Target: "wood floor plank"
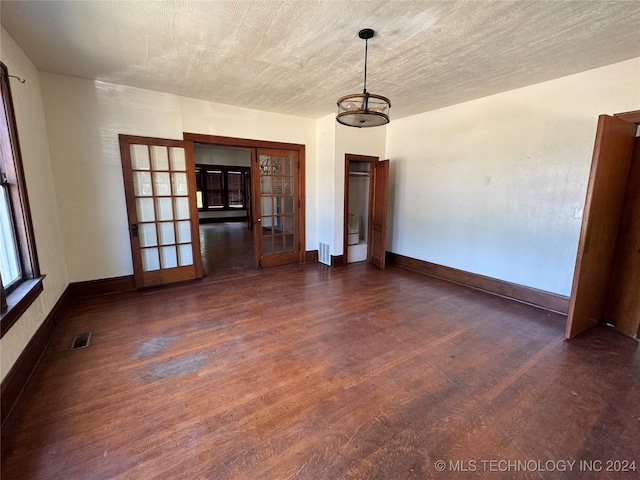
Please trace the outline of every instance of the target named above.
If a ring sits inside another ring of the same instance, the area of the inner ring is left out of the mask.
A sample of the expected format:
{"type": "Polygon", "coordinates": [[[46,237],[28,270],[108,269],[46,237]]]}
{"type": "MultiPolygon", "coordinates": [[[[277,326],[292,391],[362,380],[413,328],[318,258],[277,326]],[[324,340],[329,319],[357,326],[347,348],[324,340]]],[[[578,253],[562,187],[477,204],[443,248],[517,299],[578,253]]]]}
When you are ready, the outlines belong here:
{"type": "Polygon", "coordinates": [[[415,479],[470,478],[637,478],[636,474],[612,472],[487,471],[477,462],[475,473],[459,469],[481,460],[640,460],[640,355],[635,341],[603,326],[569,342],[563,340],[564,317],[525,305],[394,267],[381,271],[363,263],[337,268],[308,264],[212,275],[199,282],[75,301],[2,433],[2,479],[415,479]],[[91,346],[80,350],[69,350],[75,334],[91,330],[91,346]],[[447,462],[444,473],[435,468],[439,459],[447,462]]]}

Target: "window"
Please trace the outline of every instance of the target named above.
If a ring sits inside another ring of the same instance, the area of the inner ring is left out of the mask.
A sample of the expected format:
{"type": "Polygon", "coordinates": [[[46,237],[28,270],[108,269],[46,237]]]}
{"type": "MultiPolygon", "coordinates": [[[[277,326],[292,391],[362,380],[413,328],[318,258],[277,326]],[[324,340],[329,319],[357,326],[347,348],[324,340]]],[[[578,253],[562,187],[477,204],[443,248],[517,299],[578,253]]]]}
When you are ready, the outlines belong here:
{"type": "Polygon", "coordinates": [[[40,276],[24,176],[7,69],[5,65],[0,62],[0,86],[2,109],[0,117],[0,281],[0,336],[4,334],[35,299],[42,290],[42,280],[40,276]]]}
{"type": "Polygon", "coordinates": [[[197,206],[200,211],[215,210],[223,210],[246,209],[245,202],[249,171],[249,167],[237,167],[206,165],[196,165],[197,199],[197,206]]]}

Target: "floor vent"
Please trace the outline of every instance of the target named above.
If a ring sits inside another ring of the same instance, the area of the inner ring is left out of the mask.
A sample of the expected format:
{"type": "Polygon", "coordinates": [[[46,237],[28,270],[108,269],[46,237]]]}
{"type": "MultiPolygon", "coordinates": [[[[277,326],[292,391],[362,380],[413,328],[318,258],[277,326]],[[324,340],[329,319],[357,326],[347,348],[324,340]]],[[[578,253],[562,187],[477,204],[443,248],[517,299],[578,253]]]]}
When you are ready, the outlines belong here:
{"type": "Polygon", "coordinates": [[[88,347],[90,342],[92,332],[87,332],[76,335],[72,344],[72,350],[84,348],[88,347]]]}

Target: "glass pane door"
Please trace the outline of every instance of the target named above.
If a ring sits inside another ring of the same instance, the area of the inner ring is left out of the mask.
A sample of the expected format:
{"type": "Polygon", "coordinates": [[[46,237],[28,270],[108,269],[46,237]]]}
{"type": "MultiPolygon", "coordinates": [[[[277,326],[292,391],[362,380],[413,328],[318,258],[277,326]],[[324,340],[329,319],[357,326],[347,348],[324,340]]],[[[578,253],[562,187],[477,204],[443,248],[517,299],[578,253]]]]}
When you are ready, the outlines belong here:
{"type": "Polygon", "coordinates": [[[296,151],[257,149],[257,187],[259,203],[256,207],[257,213],[257,221],[261,228],[256,228],[256,243],[259,244],[261,265],[266,266],[297,262],[299,258],[299,236],[298,179],[299,174],[298,155],[296,151]]]}
{"type": "Polygon", "coordinates": [[[202,276],[199,253],[199,241],[197,211],[195,205],[195,166],[187,160],[187,152],[183,142],[168,140],[121,136],[121,145],[134,265],[134,276],[138,287],[182,281],[202,276]]]}

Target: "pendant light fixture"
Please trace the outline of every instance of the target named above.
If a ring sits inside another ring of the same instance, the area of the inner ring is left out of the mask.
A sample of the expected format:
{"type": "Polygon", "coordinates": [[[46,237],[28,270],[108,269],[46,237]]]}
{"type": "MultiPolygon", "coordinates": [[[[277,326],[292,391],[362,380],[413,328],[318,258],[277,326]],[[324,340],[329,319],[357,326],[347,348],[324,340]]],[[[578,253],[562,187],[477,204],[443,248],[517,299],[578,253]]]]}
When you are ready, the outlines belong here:
{"type": "Polygon", "coordinates": [[[364,39],[365,43],[364,84],[363,93],[346,95],[338,99],[337,103],[338,109],[336,120],[343,125],[360,128],[380,126],[389,123],[389,110],[391,106],[389,99],[380,95],[370,94],[366,88],[368,45],[368,40],[374,36],[374,30],[366,28],[359,31],[359,38],[364,39]]]}

